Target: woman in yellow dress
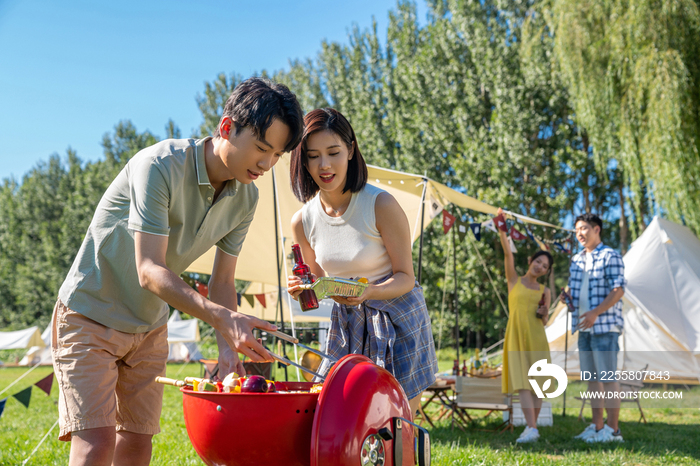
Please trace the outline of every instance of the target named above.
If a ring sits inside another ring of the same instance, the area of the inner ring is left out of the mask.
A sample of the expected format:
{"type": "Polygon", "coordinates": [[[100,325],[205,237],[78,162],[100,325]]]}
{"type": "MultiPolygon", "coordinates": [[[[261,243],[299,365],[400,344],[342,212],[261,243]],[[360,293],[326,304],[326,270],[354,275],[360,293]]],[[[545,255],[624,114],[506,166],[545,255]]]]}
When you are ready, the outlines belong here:
{"type": "MultiPolygon", "coordinates": [[[[528,370],[536,361],[544,359],[551,363],[548,343],[544,328],[548,319],[548,311],[551,301],[551,294],[549,289],[538,282],[539,278],[548,275],[554,260],[548,251],[539,251],[530,258],[527,272],[522,276],[518,276],[515,268],[513,255],[505,233],[499,229],[500,240],[504,251],[506,277],[508,285],[508,298],[509,316],[504,345],[502,379],[502,392],[511,394],[518,392],[522,409],[527,426],[516,442],[523,443],[536,441],[539,437],[536,421],[543,401],[535,395],[528,379],[528,370]]],[[[498,215],[503,214],[502,209],[498,209],[498,215]]]]}

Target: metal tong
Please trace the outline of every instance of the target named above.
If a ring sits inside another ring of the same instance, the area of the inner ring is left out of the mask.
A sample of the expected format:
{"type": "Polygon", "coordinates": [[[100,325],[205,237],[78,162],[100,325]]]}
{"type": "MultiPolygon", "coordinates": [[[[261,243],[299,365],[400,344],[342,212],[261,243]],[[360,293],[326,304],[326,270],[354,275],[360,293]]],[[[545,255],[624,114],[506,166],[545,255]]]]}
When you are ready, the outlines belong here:
{"type": "MultiPolygon", "coordinates": [[[[333,363],[337,362],[337,359],[327,354],[300,343],[298,339],[284,333],[277,331],[268,331],[268,333],[293,344],[306,349],[318,355],[323,358],[328,359],[333,363]]],[[[291,365],[311,374],[320,379],[325,381],[325,377],[308,368],[307,368],[273,352],[269,353],[278,361],[286,365],[291,365]]]]}

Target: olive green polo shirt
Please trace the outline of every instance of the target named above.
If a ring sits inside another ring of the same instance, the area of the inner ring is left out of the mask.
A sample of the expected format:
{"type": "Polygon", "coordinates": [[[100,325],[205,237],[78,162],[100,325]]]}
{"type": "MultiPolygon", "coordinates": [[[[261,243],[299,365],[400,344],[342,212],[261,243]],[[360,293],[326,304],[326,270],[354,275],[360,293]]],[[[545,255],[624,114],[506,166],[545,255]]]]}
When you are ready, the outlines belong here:
{"type": "Polygon", "coordinates": [[[214,203],[214,190],[207,175],[204,152],[206,139],[199,140],[187,139],[162,141],[137,153],[127,164],[111,184],[100,201],[79,252],[59,292],[59,298],[71,309],[110,328],[129,333],[143,333],[165,324],[168,317],[168,305],[154,294],[140,287],[136,268],[134,231],[169,237],[165,264],[178,276],[195,260],[214,245],[229,255],[238,256],[254,214],[258,198],[257,188],[252,184],[245,185],[233,180],[228,182],[214,203]]]}

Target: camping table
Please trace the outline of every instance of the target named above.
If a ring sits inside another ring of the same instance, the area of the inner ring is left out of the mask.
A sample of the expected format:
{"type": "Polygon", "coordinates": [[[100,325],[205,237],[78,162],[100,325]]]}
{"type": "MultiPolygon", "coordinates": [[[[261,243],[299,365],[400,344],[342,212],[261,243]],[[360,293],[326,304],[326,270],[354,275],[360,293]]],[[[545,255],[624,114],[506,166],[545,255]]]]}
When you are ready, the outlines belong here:
{"type": "Polygon", "coordinates": [[[449,398],[448,391],[452,389],[452,385],[439,379],[434,383],[423,392],[429,394],[429,398],[419,406],[419,412],[423,419],[429,423],[433,427],[435,427],[432,419],[426,414],[425,409],[432,403],[441,405],[435,421],[438,421],[450,413],[452,400],[449,398]]]}

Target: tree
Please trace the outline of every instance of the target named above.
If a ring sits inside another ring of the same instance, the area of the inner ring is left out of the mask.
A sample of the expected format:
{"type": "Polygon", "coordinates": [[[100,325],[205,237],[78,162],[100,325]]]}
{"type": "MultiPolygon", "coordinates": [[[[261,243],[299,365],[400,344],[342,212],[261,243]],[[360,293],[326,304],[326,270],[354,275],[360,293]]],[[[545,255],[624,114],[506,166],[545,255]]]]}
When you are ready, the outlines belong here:
{"type": "Polygon", "coordinates": [[[4,180],[0,194],[0,326],[7,328],[23,328],[29,325],[47,326],[49,322],[58,291],[78,251],[98,203],[108,186],[133,154],[158,141],[150,132],[139,133],[129,120],[116,125],[113,134],[105,134],[103,141],[105,160],[83,164],[75,152],[69,148],[64,159],[55,153],[45,162],[40,162],[17,183],[13,180],[4,180]]]}
{"type": "Polygon", "coordinates": [[[571,93],[577,120],[591,140],[599,174],[604,177],[611,161],[617,161],[622,169],[628,199],[633,209],[636,234],[645,227],[647,213],[656,211],[657,205],[668,218],[677,221],[685,221],[696,233],[700,232],[700,59],[700,8],[694,0],[648,0],[633,2],[622,0],[596,0],[585,2],[570,0],[552,0],[542,9],[555,39],[556,57],[571,93]]]}

